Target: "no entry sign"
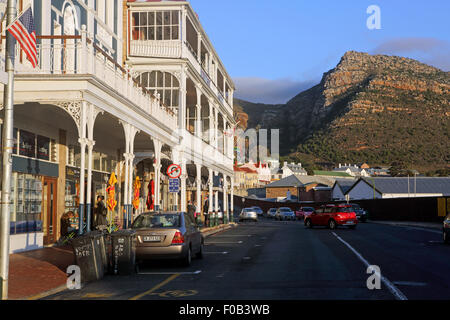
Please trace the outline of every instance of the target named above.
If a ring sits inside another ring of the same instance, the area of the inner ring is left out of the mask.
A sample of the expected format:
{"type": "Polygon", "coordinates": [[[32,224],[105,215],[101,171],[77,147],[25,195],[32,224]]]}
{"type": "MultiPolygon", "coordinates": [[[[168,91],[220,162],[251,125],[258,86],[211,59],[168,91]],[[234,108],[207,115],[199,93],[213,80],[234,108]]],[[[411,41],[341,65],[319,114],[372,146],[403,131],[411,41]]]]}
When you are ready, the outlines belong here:
{"type": "Polygon", "coordinates": [[[182,173],[181,167],[180,166],[176,164],[173,164],[169,166],[167,170],[167,175],[172,179],[176,179],[180,177],[182,173]]]}

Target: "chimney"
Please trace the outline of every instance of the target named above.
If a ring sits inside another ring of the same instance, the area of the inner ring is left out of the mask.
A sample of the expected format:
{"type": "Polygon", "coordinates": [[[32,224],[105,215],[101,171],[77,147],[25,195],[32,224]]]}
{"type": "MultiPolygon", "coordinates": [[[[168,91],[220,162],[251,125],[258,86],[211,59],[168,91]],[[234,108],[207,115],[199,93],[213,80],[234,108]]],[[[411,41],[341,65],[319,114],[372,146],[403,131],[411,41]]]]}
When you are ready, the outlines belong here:
{"type": "Polygon", "coordinates": [[[339,164],[339,168],[342,168],[342,164],[340,162],[339,164]]]}
{"type": "Polygon", "coordinates": [[[302,163],[298,163],[298,166],[301,167],[302,167],[302,163]]]}

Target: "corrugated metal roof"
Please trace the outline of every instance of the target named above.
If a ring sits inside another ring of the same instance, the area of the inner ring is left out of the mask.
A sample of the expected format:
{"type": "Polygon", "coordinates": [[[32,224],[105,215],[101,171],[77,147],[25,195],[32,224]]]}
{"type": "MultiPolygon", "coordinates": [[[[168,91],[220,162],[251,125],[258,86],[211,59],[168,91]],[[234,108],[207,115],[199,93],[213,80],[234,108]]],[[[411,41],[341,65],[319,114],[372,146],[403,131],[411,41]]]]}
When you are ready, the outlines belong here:
{"type": "Polygon", "coordinates": [[[446,196],[450,196],[450,177],[416,177],[418,178],[410,177],[408,181],[408,177],[388,177],[386,178],[363,178],[364,181],[373,187],[375,183],[375,189],[384,194],[408,194],[408,189],[410,194],[416,193],[425,194],[442,194],[446,196]],[[408,183],[409,181],[409,189],[408,187],[408,183]]]}

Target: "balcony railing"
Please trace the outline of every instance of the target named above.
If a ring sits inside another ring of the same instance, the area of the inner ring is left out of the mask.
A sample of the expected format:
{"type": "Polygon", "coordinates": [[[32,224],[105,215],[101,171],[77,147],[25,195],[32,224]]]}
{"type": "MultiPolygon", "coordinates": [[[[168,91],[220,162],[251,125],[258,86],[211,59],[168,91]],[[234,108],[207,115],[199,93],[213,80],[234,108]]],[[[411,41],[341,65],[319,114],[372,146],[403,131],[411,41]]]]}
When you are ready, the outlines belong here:
{"type": "Polygon", "coordinates": [[[130,71],[124,68],[119,64],[93,41],[87,38],[85,30],[80,36],[37,36],[42,42],[37,45],[38,61],[38,66],[34,69],[21,51],[20,47],[16,45],[16,74],[66,75],[92,75],[121,95],[158,120],[166,125],[173,130],[177,130],[177,110],[170,109],[163,104],[158,96],[143,87],[137,80],[132,78],[130,71]]]}
{"type": "Polygon", "coordinates": [[[175,58],[181,58],[181,41],[172,41],[157,40],[153,41],[145,40],[132,40],[130,43],[130,55],[133,56],[152,57],[175,58]]]}

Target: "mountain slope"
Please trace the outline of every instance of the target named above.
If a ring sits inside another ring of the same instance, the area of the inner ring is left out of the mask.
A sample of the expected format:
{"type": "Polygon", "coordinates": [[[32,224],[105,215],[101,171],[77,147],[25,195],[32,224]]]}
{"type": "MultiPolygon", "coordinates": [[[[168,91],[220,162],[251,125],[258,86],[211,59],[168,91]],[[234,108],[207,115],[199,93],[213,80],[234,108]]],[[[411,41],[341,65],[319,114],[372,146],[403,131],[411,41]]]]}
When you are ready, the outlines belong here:
{"type": "Polygon", "coordinates": [[[238,101],[249,118],[248,127],[275,128],[281,129],[281,154],[295,156],[299,153],[311,155],[323,161],[340,162],[368,162],[387,165],[399,160],[421,167],[445,167],[450,161],[450,118],[450,73],[438,69],[407,58],[379,55],[372,55],[352,51],[345,54],[336,68],[325,73],[320,84],[299,94],[285,105],[275,106],[254,104],[238,101]]]}

